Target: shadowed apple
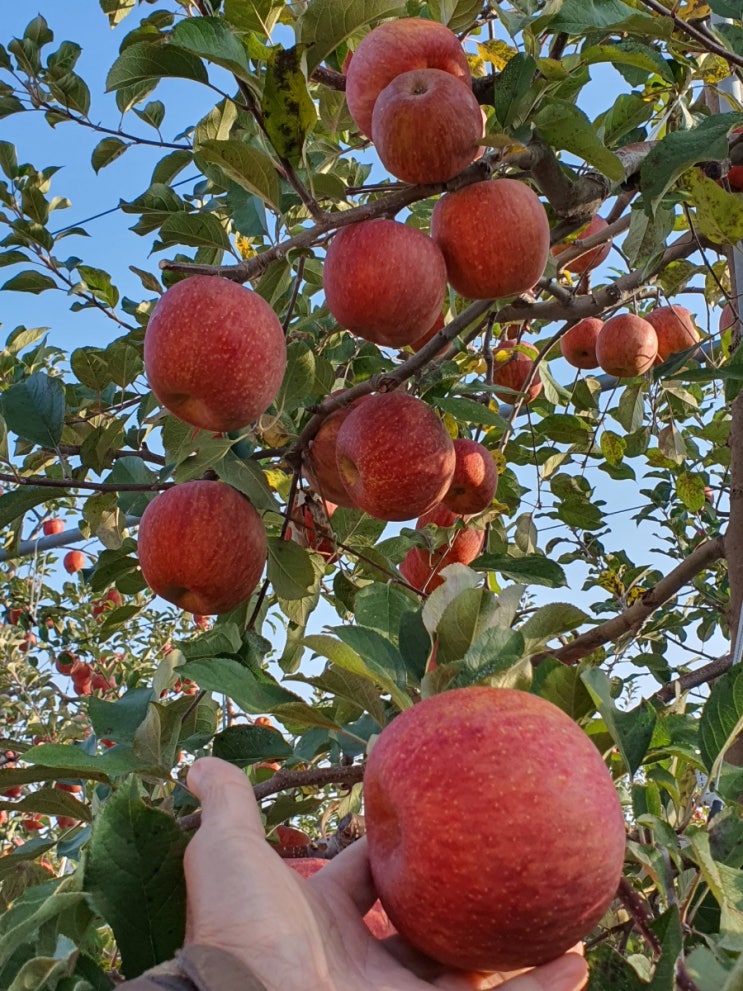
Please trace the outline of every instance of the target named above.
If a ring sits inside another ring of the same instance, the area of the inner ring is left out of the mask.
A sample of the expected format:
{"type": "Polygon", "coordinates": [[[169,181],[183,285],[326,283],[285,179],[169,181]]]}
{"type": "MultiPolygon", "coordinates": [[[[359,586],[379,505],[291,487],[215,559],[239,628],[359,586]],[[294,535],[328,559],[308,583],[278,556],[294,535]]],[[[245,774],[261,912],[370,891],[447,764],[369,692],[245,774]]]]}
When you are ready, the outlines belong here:
{"type": "Polygon", "coordinates": [[[454,474],[451,484],[442,501],[451,512],[461,515],[470,515],[482,512],[490,506],[497,488],[498,475],[495,463],[490,452],[481,443],[465,438],[458,438],[454,442],[456,460],[454,474]]]}

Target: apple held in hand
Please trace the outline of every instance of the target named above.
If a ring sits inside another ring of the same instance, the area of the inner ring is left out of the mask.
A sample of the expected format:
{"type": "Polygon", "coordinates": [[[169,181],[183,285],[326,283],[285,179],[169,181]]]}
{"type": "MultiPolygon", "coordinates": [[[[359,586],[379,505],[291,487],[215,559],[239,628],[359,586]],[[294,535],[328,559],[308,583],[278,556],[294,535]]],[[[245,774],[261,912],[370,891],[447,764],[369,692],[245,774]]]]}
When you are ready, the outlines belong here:
{"type": "Polygon", "coordinates": [[[255,292],[229,280],[208,276],[194,276],[178,283],[167,290],[155,306],[146,329],[144,348],[145,371],[151,388],[162,405],[181,420],[202,429],[222,432],[240,429],[254,422],[271,404],[282,382],[286,364],[286,343],[280,322],[268,303],[255,292]]]}
{"type": "Polygon", "coordinates": [[[625,313],[613,316],[605,322],[596,340],[596,356],[602,371],[619,378],[636,376],[647,371],[653,366],[658,350],[658,340],[654,327],[647,321],[633,314],[625,313]]]}
{"type": "Polygon", "coordinates": [[[384,166],[395,177],[405,182],[416,184],[445,182],[457,175],[476,158],[479,150],[479,141],[483,134],[483,120],[480,106],[470,87],[452,74],[439,69],[426,68],[408,71],[396,77],[380,94],[375,104],[372,121],[375,147],[384,166]]]}
{"type": "Polygon", "coordinates": [[[445,964],[468,971],[498,971],[538,965],[558,957],[591,931],[610,905],[621,877],[625,845],[625,827],[621,807],[608,771],[592,741],[562,710],[535,695],[510,689],[470,687],[432,696],[400,714],[385,728],[371,750],[364,777],[364,806],[371,871],[383,906],[400,934],[423,952],[445,964]]]}
{"type": "Polygon", "coordinates": [[[560,347],[562,355],[569,364],[576,368],[588,370],[598,368],[599,364],[596,354],[596,342],[603,325],[603,321],[594,317],[589,317],[581,320],[571,327],[560,339],[560,347]]]}
{"type": "Polygon", "coordinates": [[[356,507],[379,519],[393,521],[409,520],[426,512],[439,502],[449,487],[455,468],[455,456],[453,442],[433,409],[419,399],[399,391],[371,396],[343,421],[337,436],[337,462],[340,475],[356,507]]]}
{"type": "Polygon", "coordinates": [[[450,486],[442,501],[448,510],[459,515],[470,515],[482,512],[490,506],[497,488],[498,475],[495,463],[490,452],[481,443],[465,438],[459,438],[454,441],[454,446],[456,459],[454,475],[450,486]]]}
{"type": "Polygon", "coordinates": [[[350,225],[335,235],[328,249],[323,269],[323,283],[328,309],[339,324],[358,336],[382,346],[400,348],[412,343],[426,333],[440,314],[446,290],[446,266],[440,250],[428,235],[413,227],[393,220],[375,219],[350,225]]]}
{"type": "Polygon", "coordinates": [[[177,485],[161,493],[147,505],[140,522],[138,541],[138,555],[144,578],[156,594],[192,613],[206,615],[228,612],[250,596],[260,579],[267,558],[267,538],[262,520],[248,500],[229,485],[218,481],[196,480],[177,485]]]}
{"type": "Polygon", "coordinates": [[[656,363],[660,364],[673,354],[690,349],[696,345],[700,339],[699,332],[695,325],[693,316],[689,310],[682,306],[676,304],[672,305],[656,307],[644,317],[655,330],[658,342],[658,349],[656,363]]]}
{"type": "Polygon", "coordinates": [[[476,183],[441,197],[433,211],[431,223],[431,236],[441,249],[445,258],[449,284],[458,294],[471,299],[485,299],[511,296],[531,289],[542,276],[549,253],[550,231],[547,215],[537,195],[524,183],[513,179],[503,178],[476,183]]]}
{"type": "Polygon", "coordinates": [[[381,24],[373,30],[361,41],[347,65],[346,84],[346,96],[349,112],[361,132],[376,141],[372,123],[374,107],[380,93],[399,75],[413,69],[434,68],[451,74],[471,88],[471,75],[465,52],[457,36],[443,24],[422,18],[403,18],[381,24]]]}

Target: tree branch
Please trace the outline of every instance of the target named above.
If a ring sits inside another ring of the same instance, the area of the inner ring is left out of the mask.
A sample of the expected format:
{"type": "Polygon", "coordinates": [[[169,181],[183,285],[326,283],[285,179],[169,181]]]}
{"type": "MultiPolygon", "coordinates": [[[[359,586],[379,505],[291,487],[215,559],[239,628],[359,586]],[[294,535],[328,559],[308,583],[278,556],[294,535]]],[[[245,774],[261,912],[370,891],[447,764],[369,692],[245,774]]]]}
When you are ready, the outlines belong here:
{"type": "Polygon", "coordinates": [[[732,656],[728,654],[714,660],[700,668],[665,684],[651,697],[665,703],[673,701],[676,697],[692,688],[698,687],[711,681],[723,674],[731,667],[732,656]]]}
{"type": "Polygon", "coordinates": [[[674,11],[666,7],[657,0],[640,0],[644,5],[655,12],[672,20],[677,30],[698,41],[704,51],[717,55],[727,61],[730,66],[743,67],[743,57],[718,44],[708,31],[691,23],[680,16],[674,11]]]}
{"type": "Polygon", "coordinates": [[[542,656],[551,656],[567,664],[574,664],[606,643],[612,642],[629,633],[636,633],[651,614],[675,595],[698,574],[725,555],[725,544],[723,536],[702,543],[669,574],[646,592],[631,606],[616,617],[577,637],[565,646],[542,656]]]}
{"type": "Polygon", "coordinates": [[[138,491],[160,491],[171,487],[176,483],[170,482],[158,482],[149,484],[137,483],[102,483],[71,478],[52,479],[47,476],[19,476],[11,474],[0,473],[0,482],[21,486],[34,486],[56,488],[82,489],[101,492],[138,491]]]}

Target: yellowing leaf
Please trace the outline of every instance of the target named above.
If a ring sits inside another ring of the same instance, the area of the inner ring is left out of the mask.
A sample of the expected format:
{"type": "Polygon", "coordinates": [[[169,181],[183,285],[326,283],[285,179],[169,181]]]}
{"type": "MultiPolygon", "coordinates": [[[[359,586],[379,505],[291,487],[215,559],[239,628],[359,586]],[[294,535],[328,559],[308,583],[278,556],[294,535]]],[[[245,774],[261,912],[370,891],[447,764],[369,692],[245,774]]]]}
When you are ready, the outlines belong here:
{"type": "Polygon", "coordinates": [[[235,244],[241,258],[244,259],[250,258],[258,254],[252,245],[252,239],[238,233],[235,244]]]}
{"type": "Polygon", "coordinates": [[[710,16],[711,10],[708,4],[702,0],[681,0],[681,2],[675,6],[675,14],[685,20],[705,18],[710,16]]]}
{"type": "Polygon", "coordinates": [[[482,60],[490,63],[498,70],[502,70],[507,63],[517,54],[517,50],[504,41],[493,39],[482,43],[477,44],[478,53],[482,60]]]}
{"type": "Polygon", "coordinates": [[[702,79],[705,83],[714,84],[720,82],[730,74],[730,69],[728,64],[724,59],[719,56],[710,54],[702,59],[699,72],[702,79]]]}
{"type": "Polygon", "coordinates": [[[722,188],[713,180],[704,175],[700,169],[695,168],[688,171],[684,177],[684,186],[689,192],[696,207],[696,226],[702,235],[717,244],[736,244],[743,236],[743,198],[722,188]]]}

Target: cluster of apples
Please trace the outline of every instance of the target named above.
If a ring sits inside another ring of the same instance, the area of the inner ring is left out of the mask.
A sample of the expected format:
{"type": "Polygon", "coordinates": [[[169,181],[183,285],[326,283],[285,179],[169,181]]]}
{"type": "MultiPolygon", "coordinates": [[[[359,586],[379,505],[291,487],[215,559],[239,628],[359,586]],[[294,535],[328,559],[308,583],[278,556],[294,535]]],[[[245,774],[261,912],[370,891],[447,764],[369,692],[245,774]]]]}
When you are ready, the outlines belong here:
{"type": "Polygon", "coordinates": [[[68,650],[64,650],[57,655],[54,662],[55,669],[61,674],[70,677],[76,696],[87,696],[97,692],[106,693],[117,688],[117,682],[114,676],[107,673],[102,669],[98,669],[93,665],[78,658],[76,654],[68,650]]]}
{"type": "Polygon", "coordinates": [[[667,306],[656,306],[644,318],[630,313],[620,313],[604,322],[597,318],[585,318],[574,325],[560,339],[561,352],[568,363],[579,369],[600,368],[608,374],[621,378],[642,374],[657,364],[661,364],[672,355],[692,348],[699,343],[700,335],[690,310],[675,304],[667,306]]]}
{"type": "MultiPolygon", "coordinates": [[[[147,327],[144,344],[145,371],[154,394],[169,412],[192,426],[215,433],[240,430],[255,422],[274,400],[283,379],[286,363],[286,344],[283,329],[273,309],[254,291],[224,279],[196,275],[169,288],[156,304],[147,327]]],[[[247,498],[227,484],[218,481],[196,480],[168,488],[147,505],[140,522],[138,548],[140,565],[146,581],[159,596],[199,616],[230,611],[250,596],[260,579],[267,557],[267,538],[262,519],[247,498]]]]}

